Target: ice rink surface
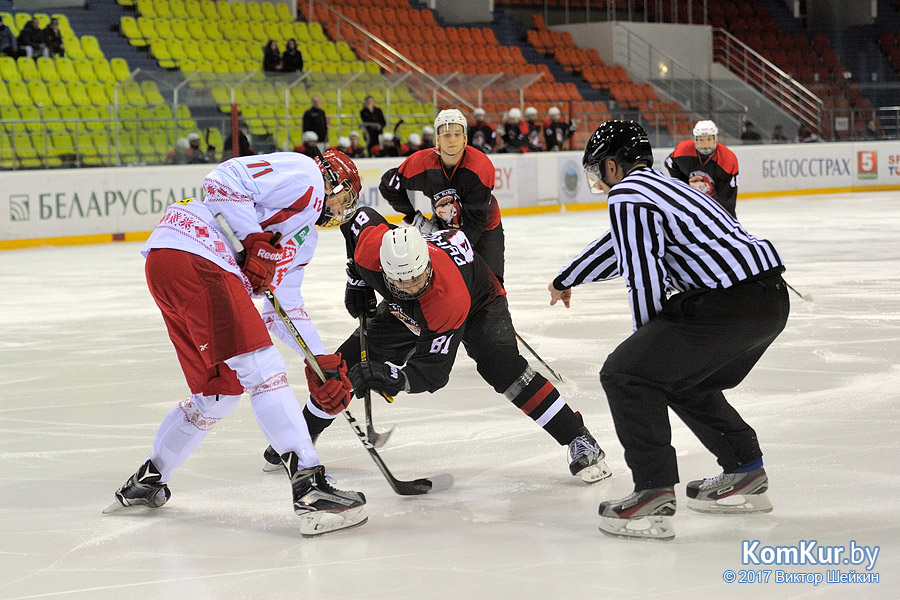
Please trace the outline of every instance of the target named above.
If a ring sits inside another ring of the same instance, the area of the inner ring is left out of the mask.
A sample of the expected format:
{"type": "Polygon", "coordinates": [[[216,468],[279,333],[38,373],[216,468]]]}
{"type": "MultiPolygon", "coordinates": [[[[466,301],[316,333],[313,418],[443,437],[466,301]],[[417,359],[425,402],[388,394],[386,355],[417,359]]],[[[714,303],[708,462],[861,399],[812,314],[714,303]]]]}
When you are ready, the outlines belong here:
{"type": "MultiPolygon", "coordinates": [[[[420,497],[397,497],[342,418],[322,436],[317,449],[340,487],[366,492],[370,519],[363,527],[314,539],[301,539],[285,476],[260,472],[265,444],[246,397],[234,414],[223,420],[169,482],[173,495],[167,506],[150,514],[101,516],[116,490],[148,455],[158,423],[187,390],[157,309],[146,289],[139,243],[32,249],[0,252],[0,323],[0,598],[293,599],[584,599],[781,598],[900,599],[900,202],[896,192],[740,201],[738,214],[750,232],[774,241],[788,267],[785,279],[813,302],[793,296],[789,326],[742,385],[727,395],[760,435],[775,509],[771,514],[746,516],[702,515],[685,509],[684,482],[718,473],[717,464],[680,422],[672,420],[682,482],[677,488],[676,539],[670,543],[610,539],[598,532],[597,504],[633,489],[596,374],[608,353],[631,331],[627,300],[621,279],[575,289],[572,308],[548,307],[547,283],[566,262],[608,226],[605,211],[505,218],[508,292],[517,330],[567,382],[558,386],[606,451],[614,477],[591,487],[568,475],[566,451],[483,382],[468,357],[459,356],[449,386],[434,395],[400,396],[393,405],[375,401],[376,427],[397,429],[380,455],[401,480],[450,471],[457,481],[451,490],[420,497]],[[851,543],[879,550],[875,564],[742,565],[742,541],[788,550],[811,540],[849,552],[851,543]],[[878,574],[880,583],[782,583],[777,577],[836,570],[878,574]],[[749,569],[769,583],[725,583],[725,572],[749,569]]],[[[344,248],[338,231],[323,231],[303,288],[308,308],[330,350],[350,334],[355,323],[343,310],[344,248]]],[[[288,377],[301,396],[306,388],[300,360],[282,347],[288,360],[288,377]]]]}

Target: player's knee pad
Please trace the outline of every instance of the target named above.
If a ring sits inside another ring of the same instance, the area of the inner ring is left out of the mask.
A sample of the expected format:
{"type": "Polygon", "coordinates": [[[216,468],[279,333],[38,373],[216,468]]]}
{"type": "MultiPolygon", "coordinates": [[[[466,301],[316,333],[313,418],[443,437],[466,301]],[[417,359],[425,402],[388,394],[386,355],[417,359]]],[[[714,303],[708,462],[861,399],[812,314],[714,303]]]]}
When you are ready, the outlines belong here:
{"type": "Polygon", "coordinates": [[[208,432],[220,420],[233,412],[240,400],[240,395],[223,395],[207,396],[193,393],[190,397],[180,402],[179,406],[186,420],[199,430],[208,432]]]}
{"type": "Polygon", "coordinates": [[[283,357],[273,345],[258,350],[236,356],[226,360],[226,364],[236,372],[239,380],[247,392],[253,394],[264,390],[267,386],[278,385],[286,385],[285,365],[283,357]]]}

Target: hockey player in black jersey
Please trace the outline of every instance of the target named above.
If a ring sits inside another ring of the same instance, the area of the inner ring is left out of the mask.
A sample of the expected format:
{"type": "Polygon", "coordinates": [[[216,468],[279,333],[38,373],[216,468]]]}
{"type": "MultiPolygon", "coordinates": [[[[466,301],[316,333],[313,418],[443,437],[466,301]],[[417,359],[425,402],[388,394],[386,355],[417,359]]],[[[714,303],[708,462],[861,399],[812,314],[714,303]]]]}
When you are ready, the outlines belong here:
{"type": "Polygon", "coordinates": [[[732,216],[736,216],[736,203],[739,177],[737,156],[723,144],[718,142],[718,129],[714,122],[709,120],[702,120],[697,122],[693,130],[693,139],[680,142],[666,159],[665,164],[671,177],[678,179],[707,194],[721,204],[732,216]]]}
{"type": "Polygon", "coordinates": [[[566,121],[562,120],[560,108],[554,106],[549,109],[548,113],[549,119],[545,122],[544,127],[545,146],[547,151],[559,151],[564,149],[565,142],[570,139],[577,129],[576,125],[571,121],[566,121]]]}
{"type": "Polygon", "coordinates": [[[635,538],[673,539],[670,517],[675,511],[674,485],[679,481],[675,450],[672,446],[668,409],[674,411],[717,459],[723,471],[720,475],[687,483],[688,508],[711,513],[771,512],[772,506],[765,493],[769,486],[756,433],[724,398],[723,390],[738,386],[785,326],[790,308],[780,257],[771,242],[750,235],[719,203],[693,187],[652,170],[653,152],[645,131],[634,122],[608,121],[598,128],[586,146],[582,163],[592,192],[608,194],[611,229],[581,252],[550,284],[551,305],[561,300],[568,308],[574,285],[622,276],[629,291],[634,331],[608,357],[599,374],[634,483],[634,492],[626,498],[600,503],[601,531],[610,535],[635,538]]]}
{"type": "Polygon", "coordinates": [[[379,188],[380,193],[396,211],[403,214],[405,222],[418,228],[425,234],[442,229],[460,229],[499,279],[503,281],[505,241],[499,206],[492,193],[495,176],[494,165],[486,155],[468,147],[466,133],[468,122],[457,108],[440,111],[433,124],[437,134],[437,146],[433,149],[423,149],[406,159],[398,168],[390,169],[383,174],[379,188]],[[408,192],[413,190],[423,192],[431,201],[433,216],[429,219],[416,210],[411,201],[408,192]]]}
{"type": "Polygon", "coordinates": [[[474,114],[475,123],[469,128],[468,135],[468,144],[486,154],[491,153],[496,146],[496,142],[497,134],[494,126],[487,122],[485,109],[479,107],[475,109],[474,114]]]}
{"type": "MultiPolygon", "coordinates": [[[[376,210],[363,206],[343,229],[350,261],[345,305],[352,316],[371,315],[367,322],[368,359],[361,363],[358,331],[349,336],[337,352],[346,360],[356,396],[361,397],[367,389],[388,394],[434,392],[446,386],[461,343],[483,379],[539,425],[560,444],[569,446],[570,472],[590,484],[610,476],[604,454],[584,424],[579,413],[574,412],[546,378],[533,370],[519,352],[504,289],[479,255],[475,253],[463,231],[448,229],[423,237],[417,228],[391,226],[376,210]],[[375,310],[375,291],[384,299],[375,310]]],[[[346,405],[341,400],[323,405],[309,402],[303,412],[314,440],[346,405]]]]}

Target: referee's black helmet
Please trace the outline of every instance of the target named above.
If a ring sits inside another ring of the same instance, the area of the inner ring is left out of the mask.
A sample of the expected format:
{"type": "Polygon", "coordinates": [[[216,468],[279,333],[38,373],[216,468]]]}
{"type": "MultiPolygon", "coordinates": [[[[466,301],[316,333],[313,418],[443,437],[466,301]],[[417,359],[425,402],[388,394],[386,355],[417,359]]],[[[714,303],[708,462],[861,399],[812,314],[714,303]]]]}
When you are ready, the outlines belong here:
{"type": "Polygon", "coordinates": [[[647,133],[638,123],[631,121],[609,120],[599,126],[588,141],[586,145],[583,157],[583,167],[598,165],[605,159],[612,158],[616,160],[626,172],[637,163],[644,163],[648,166],[652,166],[653,162],[652,150],[647,133]]]}

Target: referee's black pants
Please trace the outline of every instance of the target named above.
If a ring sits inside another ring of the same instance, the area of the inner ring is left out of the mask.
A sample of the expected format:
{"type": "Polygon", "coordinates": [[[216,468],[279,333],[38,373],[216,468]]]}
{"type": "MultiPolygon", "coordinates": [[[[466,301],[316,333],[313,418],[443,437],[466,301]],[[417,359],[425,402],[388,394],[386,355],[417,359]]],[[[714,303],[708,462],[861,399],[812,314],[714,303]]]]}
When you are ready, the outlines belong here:
{"type": "Polygon", "coordinates": [[[667,408],[671,408],[714,455],[725,472],[730,472],[762,456],[756,433],[726,400],[721,390],[733,388],[743,380],[771,343],[785,327],[789,312],[789,299],[785,283],[779,274],[743,283],[728,289],[695,290],[670,296],[659,314],[620,344],[607,359],[600,373],[600,379],[607,396],[618,437],[625,450],[624,457],[632,472],[636,490],[675,485],[679,480],[675,450],[671,444],[671,430],[667,408]]]}

